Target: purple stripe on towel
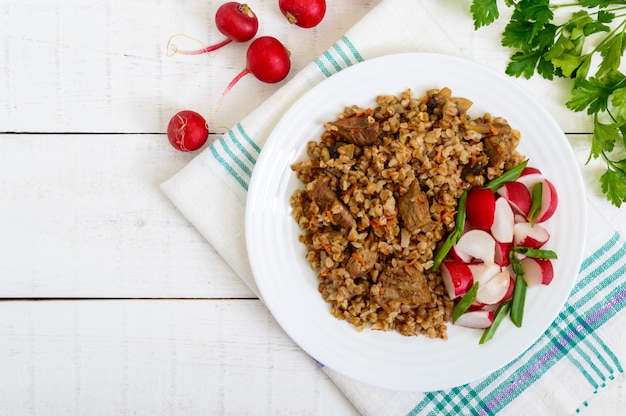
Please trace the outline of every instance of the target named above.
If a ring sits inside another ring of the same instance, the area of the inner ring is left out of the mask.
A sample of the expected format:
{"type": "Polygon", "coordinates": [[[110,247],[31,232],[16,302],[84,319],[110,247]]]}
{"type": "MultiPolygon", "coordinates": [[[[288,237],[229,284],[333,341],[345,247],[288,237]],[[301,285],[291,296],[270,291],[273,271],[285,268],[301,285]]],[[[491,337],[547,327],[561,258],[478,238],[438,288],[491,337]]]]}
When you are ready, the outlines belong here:
{"type": "MultiPolygon", "coordinates": [[[[529,379],[559,352],[562,348],[555,346],[547,352],[539,357],[538,361],[534,363],[531,367],[518,377],[514,382],[504,389],[495,397],[487,403],[487,409],[489,410],[489,414],[493,414],[494,409],[496,409],[501,401],[514,393],[513,392],[523,386],[526,382],[529,379]]],[[[485,408],[480,410],[479,415],[487,415],[485,408]]]]}
{"type": "Polygon", "coordinates": [[[626,299],[626,289],[621,291],[617,295],[607,302],[600,308],[588,318],[584,321],[590,325],[601,319],[607,312],[626,299]]]}
{"type": "MultiPolygon", "coordinates": [[[[551,348],[544,354],[541,354],[536,362],[528,369],[521,374],[517,379],[490,401],[487,404],[487,410],[481,408],[480,415],[486,415],[488,410],[491,414],[497,408],[499,403],[510,396],[517,390],[522,387],[545,365],[557,355],[561,351],[565,351],[565,345],[576,338],[574,331],[569,331],[566,336],[558,340],[558,345],[551,348]]],[[[605,303],[597,311],[590,315],[585,320],[586,326],[589,328],[599,321],[603,321],[604,316],[617,305],[626,299],[626,289],[619,292],[612,298],[605,303]]],[[[581,330],[584,325],[578,325],[575,329],[581,330]]]]}

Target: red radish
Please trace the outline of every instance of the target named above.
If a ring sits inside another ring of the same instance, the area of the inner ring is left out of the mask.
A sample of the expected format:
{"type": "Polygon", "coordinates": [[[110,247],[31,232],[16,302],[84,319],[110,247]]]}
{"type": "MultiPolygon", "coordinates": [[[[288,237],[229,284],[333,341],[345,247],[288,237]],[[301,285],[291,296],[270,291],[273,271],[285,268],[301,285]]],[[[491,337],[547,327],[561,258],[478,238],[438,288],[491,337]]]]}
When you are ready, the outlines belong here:
{"type": "Polygon", "coordinates": [[[310,28],[318,25],[322,21],[326,11],[326,0],[278,0],[279,8],[290,23],[305,28],[310,28]]]}
{"type": "Polygon", "coordinates": [[[483,304],[492,305],[502,301],[508,293],[511,279],[510,273],[508,269],[503,269],[484,284],[479,283],[476,301],[483,304]]]}
{"type": "Polygon", "coordinates": [[[512,181],[504,184],[497,192],[499,195],[507,200],[516,214],[520,214],[527,216],[531,206],[531,195],[527,188],[523,183],[516,181],[512,181]]]}
{"type": "Polygon", "coordinates": [[[495,196],[493,192],[490,188],[474,188],[468,193],[466,204],[466,210],[467,220],[477,229],[488,231],[493,223],[494,219],[495,201],[495,196]]]}
{"type": "Polygon", "coordinates": [[[278,39],[270,36],[263,36],[256,39],[249,45],[246,56],[246,68],[243,70],[228,84],[212,114],[217,112],[222,102],[226,96],[239,80],[248,74],[251,74],[261,81],[268,83],[275,83],[281,81],[288,75],[291,66],[290,53],[278,39]]]}
{"type": "Polygon", "coordinates": [[[465,294],[473,284],[473,277],[471,271],[466,263],[459,261],[444,261],[441,265],[441,273],[445,288],[450,299],[454,299],[465,294]]]}
{"type": "Polygon", "coordinates": [[[191,55],[206,53],[216,50],[232,42],[245,42],[251,40],[257,33],[259,24],[257,16],[255,14],[247,4],[243,4],[236,2],[226,2],[219,7],[215,15],[215,22],[217,29],[227,38],[221,42],[198,50],[188,51],[180,51],[175,45],[170,45],[171,38],[167,49],[175,53],[191,55]]]}
{"type": "Polygon", "coordinates": [[[206,121],[199,113],[189,110],[184,110],[177,113],[171,118],[167,128],[167,135],[172,146],[181,151],[193,151],[202,147],[207,140],[209,131],[206,121]]]}
{"type": "Polygon", "coordinates": [[[495,200],[494,218],[493,223],[490,229],[492,235],[497,242],[506,243],[513,242],[514,213],[508,201],[502,197],[495,200]]]}
{"type": "Polygon", "coordinates": [[[549,259],[544,259],[527,257],[521,260],[522,267],[524,268],[524,278],[529,287],[532,287],[542,285],[549,285],[554,277],[554,273],[552,261],[549,259]]]}
{"type": "Polygon", "coordinates": [[[495,249],[496,241],[488,232],[478,229],[474,229],[467,232],[461,236],[455,246],[456,251],[461,253],[483,261],[487,265],[493,265],[494,263],[495,249]]]}
{"type": "Polygon", "coordinates": [[[556,210],[558,203],[558,197],[556,189],[552,183],[547,179],[543,179],[542,194],[541,209],[537,217],[536,222],[544,222],[551,218],[556,210]]]}
{"type": "MultiPolygon", "coordinates": [[[[281,42],[275,38],[268,36],[264,36],[258,38],[251,43],[248,48],[246,58],[246,68],[239,73],[227,86],[222,94],[218,103],[211,116],[216,113],[225,97],[241,78],[250,73],[262,82],[271,83],[275,83],[284,79],[289,73],[291,64],[289,52],[281,42]]],[[[172,128],[171,134],[168,126],[168,136],[175,147],[181,150],[196,150],[191,147],[191,138],[187,132],[182,141],[184,149],[177,143],[181,143],[181,128],[176,129],[177,123],[181,126],[186,118],[174,116],[170,124],[172,128]]],[[[207,122],[202,119],[202,123],[208,136],[208,131],[207,122]]],[[[195,122],[192,124],[199,124],[200,120],[194,117],[195,122]]],[[[185,126],[190,125],[185,121],[185,126]]]]}
{"type": "Polygon", "coordinates": [[[531,225],[529,222],[516,223],[514,229],[514,246],[522,246],[537,249],[541,247],[549,240],[550,236],[549,232],[545,228],[538,224],[531,225]]]}
{"type": "Polygon", "coordinates": [[[253,75],[262,82],[271,83],[275,83],[283,80],[289,73],[291,64],[289,51],[285,47],[278,39],[270,36],[264,36],[258,38],[252,42],[248,48],[246,56],[247,67],[236,77],[236,81],[248,73],[253,75]]]}
{"type": "Polygon", "coordinates": [[[498,265],[502,267],[506,267],[510,264],[510,260],[509,256],[511,251],[513,247],[513,242],[506,243],[496,242],[494,258],[494,262],[498,265]]]}
{"type": "Polygon", "coordinates": [[[484,329],[490,327],[493,323],[495,312],[494,310],[476,310],[474,311],[468,311],[463,314],[455,321],[455,325],[476,329],[484,329]]]}

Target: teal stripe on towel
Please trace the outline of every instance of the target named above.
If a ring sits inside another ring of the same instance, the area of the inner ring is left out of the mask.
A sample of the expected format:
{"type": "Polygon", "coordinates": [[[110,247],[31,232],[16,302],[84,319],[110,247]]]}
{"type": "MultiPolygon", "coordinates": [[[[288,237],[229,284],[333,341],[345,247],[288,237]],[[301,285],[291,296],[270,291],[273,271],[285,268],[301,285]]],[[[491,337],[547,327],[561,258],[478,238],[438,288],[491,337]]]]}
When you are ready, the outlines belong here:
{"type": "Polygon", "coordinates": [[[328,78],[328,77],[332,76],[332,73],[329,71],[321,60],[320,58],[316,58],[314,61],[319,70],[328,78]]]}
{"type": "Polygon", "coordinates": [[[228,145],[226,141],[223,136],[219,140],[223,147],[224,151],[237,166],[249,177],[251,177],[251,170],[246,164],[242,162],[228,145]]]}
{"type": "Polygon", "coordinates": [[[251,164],[254,165],[256,162],[256,158],[252,156],[249,152],[244,146],[237,138],[233,130],[229,130],[228,134],[230,138],[233,143],[251,164]]]}
{"type": "Polygon", "coordinates": [[[352,54],[357,60],[359,62],[360,62],[364,61],[363,57],[360,54],[357,49],[354,45],[349,39],[348,37],[344,36],[340,37],[340,41],[344,43],[352,54]]]}
{"type": "Polygon", "coordinates": [[[217,161],[236,182],[247,192],[248,190],[248,185],[246,181],[238,174],[236,170],[231,167],[226,161],[226,160],[221,157],[217,151],[215,146],[211,145],[209,148],[212,155],[217,161]]]}
{"type": "Polygon", "coordinates": [[[353,64],[349,57],[347,55],[340,47],[336,42],[332,47],[336,52],[343,60],[344,62],[347,66],[351,66],[353,64]]]}
{"type": "Polygon", "coordinates": [[[329,51],[325,51],[323,54],[323,55],[330,63],[336,72],[342,71],[341,70],[342,68],[341,67],[334,58],[329,51]]]}
{"type": "Polygon", "coordinates": [[[257,153],[257,156],[261,151],[261,149],[259,145],[255,142],[252,139],[248,134],[243,127],[241,123],[237,123],[236,127],[239,132],[241,135],[246,141],[257,153]]]}
{"type": "Polygon", "coordinates": [[[356,48],[347,37],[343,36],[339,41],[334,44],[319,57],[314,60],[315,64],[325,77],[329,77],[343,69],[330,51],[334,51],[343,61],[347,67],[352,66],[354,63],[350,56],[352,56],[356,62],[362,62],[364,60],[356,48]]]}

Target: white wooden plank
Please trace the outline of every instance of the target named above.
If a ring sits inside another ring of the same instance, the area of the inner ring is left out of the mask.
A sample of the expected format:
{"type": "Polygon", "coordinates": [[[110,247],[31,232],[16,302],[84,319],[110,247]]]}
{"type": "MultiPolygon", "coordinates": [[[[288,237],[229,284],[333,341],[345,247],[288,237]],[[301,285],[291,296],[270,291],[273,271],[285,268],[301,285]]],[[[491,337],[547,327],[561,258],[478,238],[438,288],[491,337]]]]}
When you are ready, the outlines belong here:
{"type": "MultiPolygon", "coordinates": [[[[188,162],[193,155],[177,152],[170,148],[164,135],[0,135],[0,272],[3,297],[198,297],[225,298],[254,296],[199,234],[162,194],[158,185],[188,162]]],[[[575,151],[585,178],[587,191],[605,218],[624,234],[626,229],[623,213],[609,204],[599,190],[599,178],[603,171],[600,160],[585,165],[589,149],[589,135],[569,135],[570,143],[575,151]]]]}
{"type": "Polygon", "coordinates": [[[174,151],[164,135],[0,135],[0,274],[2,281],[1,297],[254,297],[253,293],[240,281],[212,248],[166,198],[159,188],[159,184],[187,163],[193,155],[174,151]]]}
{"type": "MultiPolygon", "coordinates": [[[[189,108],[208,114],[213,110],[222,92],[233,77],[245,67],[245,52],[248,44],[231,44],[211,56],[183,56],[167,57],[165,48],[168,38],[173,34],[184,33],[195,37],[208,44],[222,40],[223,36],[214,27],[214,14],[221,1],[191,1],[163,0],[159,2],[114,0],[92,3],[76,0],[58,0],[51,2],[4,0],[0,4],[0,46],[3,52],[0,61],[0,89],[0,131],[61,132],[163,132],[171,116],[180,109],[189,108]]],[[[270,35],[280,38],[290,50],[293,63],[290,77],[325,50],[378,1],[372,0],[328,0],[327,16],[318,27],[306,30],[289,24],[280,13],[276,0],[257,0],[248,2],[258,15],[260,26],[258,35],[270,35]]],[[[264,84],[247,75],[232,91],[213,121],[213,126],[232,126],[266,99],[283,84],[264,84]]]]}
{"type": "MultiPolygon", "coordinates": [[[[33,415],[37,414],[96,415],[126,414],[147,415],[167,414],[204,415],[231,415],[286,414],[319,415],[327,414],[356,415],[355,409],[316,365],[280,330],[263,305],[258,300],[175,300],[78,301],[0,301],[0,370],[0,414],[33,415]]],[[[598,394],[581,414],[613,414],[626,400],[623,384],[616,382],[598,394]]]]}
{"type": "Polygon", "coordinates": [[[39,414],[103,415],[122,414],[152,415],[179,414],[191,415],[322,414],[357,414],[353,407],[308,355],[304,353],[281,331],[267,310],[258,300],[218,301],[191,300],[163,301],[120,300],[116,301],[26,301],[0,302],[0,391],[0,414],[34,415],[39,414]]]}

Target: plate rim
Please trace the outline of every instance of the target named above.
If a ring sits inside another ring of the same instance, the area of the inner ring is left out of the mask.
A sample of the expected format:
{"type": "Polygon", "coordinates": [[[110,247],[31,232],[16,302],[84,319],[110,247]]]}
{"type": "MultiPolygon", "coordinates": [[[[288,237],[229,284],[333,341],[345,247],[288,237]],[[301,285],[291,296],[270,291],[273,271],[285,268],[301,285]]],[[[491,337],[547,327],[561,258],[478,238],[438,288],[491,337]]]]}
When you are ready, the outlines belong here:
{"type": "MultiPolygon", "coordinates": [[[[385,55],[369,59],[346,68],[320,82],[304,93],[285,110],[269,135],[265,143],[253,170],[246,199],[245,220],[245,231],[246,247],[251,254],[254,245],[253,238],[249,224],[253,221],[256,209],[254,198],[259,191],[261,176],[259,167],[264,167],[268,162],[269,152],[263,152],[268,148],[272,149],[273,143],[278,140],[276,135],[293,108],[296,108],[315,94],[332,80],[336,81],[338,76],[345,78],[367,66],[372,66],[396,59],[413,59],[422,60],[433,59],[465,64],[500,78],[500,80],[507,79],[510,86],[512,80],[492,69],[469,59],[448,55],[433,53],[409,52],[385,55]]],[[[267,288],[258,278],[256,260],[254,256],[249,256],[251,268],[262,299],[278,323],[296,344],[310,355],[317,360],[315,353],[311,351],[310,346],[304,345],[286,328],[284,317],[276,316],[272,306],[266,302],[268,295],[267,288]]],[[[348,373],[343,369],[328,366],[332,369],[349,377],[357,378],[366,383],[398,390],[416,391],[415,386],[409,386],[385,383],[378,383],[374,380],[370,379],[365,380],[348,373]]],[[[582,239],[577,251],[576,268],[580,267],[586,235],[586,204],[582,204],[579,208],[579,220],[582,220],[582,239]]],[[[516,88],[526,94],[525,99],[529,99],[539,105],[543,117],[553,124],[566,141],[565,135],[554,119],[540,103],[520,86],[516,88]]],[[[562,296],[556,313],[547,325],[535,339],[526,346],[524,350],[538,339],[541,335],[550,325],[569,296],[576,280],[577,275],[572,278],[566,293],[562,296]]],[[[581,198],[584,202],[584,186],[580,169],[576,168],[577,174],[575,180],[577,187],[582,193],[581,198]]],[[[569,159],[576,161],[571,146],[567,146],[569,159]]],[[[436,389],[453,387],[461,384],[456,382],[448,386],[435,386],[436,389]]],[[[491,372],[513,360],[520,355],[516,354],[491,372]]],[[[336,321],[348,324],[335,318],[327,310],[327,315],[336,321]]],[[[464,382],[470,382],[482,377],[487,374],[480,375],[464,382]]],[[[379,91],[376,95],[384,94],[396,92],[379,91]]],[[[334,109],[336,113],[341,111],[342,107],[334,109]]],[[[430,389],[418,388],[419,391],[426,391],[430,389]]],[[[428,339],[422,336],[414,338],[428,339]]],[[[323,300],[317,292],[318,297],[323,300]]]]}

